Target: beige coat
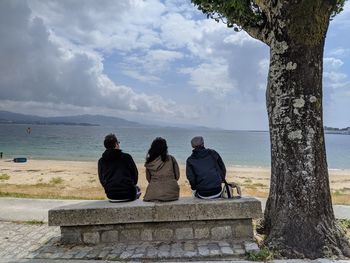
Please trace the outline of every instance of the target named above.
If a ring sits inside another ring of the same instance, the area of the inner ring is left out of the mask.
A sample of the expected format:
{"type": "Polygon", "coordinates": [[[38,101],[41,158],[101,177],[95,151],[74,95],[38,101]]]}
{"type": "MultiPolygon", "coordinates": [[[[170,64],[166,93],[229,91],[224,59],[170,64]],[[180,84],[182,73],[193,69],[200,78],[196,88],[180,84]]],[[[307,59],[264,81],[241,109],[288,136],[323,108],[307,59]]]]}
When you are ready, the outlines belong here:
{"type": "Polygon", "coordinates": [[[146,169],[146,178],[149,183],[147,187],[146,192],[144,197],[144,201],[171,201],[179,199],[179,186],[177,182],[180,176],[179,168],[177,163],[174,157],[168,154],[168,159],[164,162],[162,161],[160,156],[153,161],[145,165],[146,169]]]}

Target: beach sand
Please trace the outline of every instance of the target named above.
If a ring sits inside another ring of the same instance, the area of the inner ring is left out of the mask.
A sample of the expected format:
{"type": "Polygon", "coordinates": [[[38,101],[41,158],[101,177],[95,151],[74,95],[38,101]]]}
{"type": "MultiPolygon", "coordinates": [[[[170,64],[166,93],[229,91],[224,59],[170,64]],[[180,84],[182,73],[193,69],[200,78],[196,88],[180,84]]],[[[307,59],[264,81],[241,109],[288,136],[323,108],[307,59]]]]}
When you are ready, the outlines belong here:
{"type": "MultiPolygon", "coordinates": [[[[97,162],[65,161],[43,160],[29,160],[25,163],[15,163],[11,161],[0,160],[0,196],[51,198],[80,199],[105,199],[105,195],[103,189],[100,185],[97,173],[97,162]]],[[[227,169],[227,181],[232,182],[236,182],[241,185],[243,194],[246,195],[260,197],[267,197],[269,189],[270,173],[270,168],[229,166],[227,169]]],[[[329,170],[333,204],[350,204],[350,170],[329,170]]],[[[180,178],[179,183],[181,191],[180,196],[191,196],[191,190],[185,176],[185,166],[180,164],[180,178]]],[[[139,176],[139,185],[144,194],[147,184],[143,164],[138,164],[139,176]]]]}

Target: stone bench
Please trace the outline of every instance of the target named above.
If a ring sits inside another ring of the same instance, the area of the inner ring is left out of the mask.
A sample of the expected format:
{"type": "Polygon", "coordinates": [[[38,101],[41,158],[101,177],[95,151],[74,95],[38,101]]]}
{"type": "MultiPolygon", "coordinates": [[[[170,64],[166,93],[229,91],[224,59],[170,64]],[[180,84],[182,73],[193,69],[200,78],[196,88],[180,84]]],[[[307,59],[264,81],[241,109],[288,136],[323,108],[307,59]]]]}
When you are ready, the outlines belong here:
{"type": "Polygon", "coordinates": [[[231,199],[203,200],[187,197],[189,198],[181,198],[177,201],[160,203],[144,202],[140,200],[126,203],[111,203],[107,201],[88,201],[72,205],[64,206],[49,210],[49,226],[60,226],[62,243],[83,244],[92,244],[116,242],[125,243],[139,241],[170,241],[203,240],[220,241],[225,240],[250,241],[253,237],[253,230],[252,219],[262,217],[261,203],[256,198],[244,197],[240,199],[231,199]]]}

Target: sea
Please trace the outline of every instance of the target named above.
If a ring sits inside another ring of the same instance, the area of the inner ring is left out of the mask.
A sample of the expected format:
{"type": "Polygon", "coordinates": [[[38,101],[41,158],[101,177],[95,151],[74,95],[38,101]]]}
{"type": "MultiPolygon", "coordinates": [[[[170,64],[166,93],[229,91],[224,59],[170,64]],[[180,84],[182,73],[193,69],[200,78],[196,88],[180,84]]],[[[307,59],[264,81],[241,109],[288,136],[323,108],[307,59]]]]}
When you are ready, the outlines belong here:
{"type": "MultiPolygon", "coordinates": [[[[190,141],[192,137],[199,135],[204,137],[206,147],[218,151],[227,165],[254,167],[270,167],[270,150],[269,133],[265,131],[237,131],[206,129],[190,129],[166,127],[136,127],[128,128],[124,127],[90,126],[44,125],[30,125],[30,134],[28,130],[29,125],[17,124],[0,124],[0,152],[3,152],[3,159],[12,159],[16,157],[25,157],[30,159],[86,161],[97,161],[100,157],[104,150],[103,141],[105,134],[115,133],[121,143],[121,149],[125,152],[130,153],[136,162],[140,163],[144,162],[146,154],[153,140],[157,137],[164,137],[167,141],[169,154],[173,155],[179,162],[184,164],[192,151],[190,141]]],[[[325,134],[328,165],[330,169],[350,169],[350,135],[332,134],[325,134]]]]}

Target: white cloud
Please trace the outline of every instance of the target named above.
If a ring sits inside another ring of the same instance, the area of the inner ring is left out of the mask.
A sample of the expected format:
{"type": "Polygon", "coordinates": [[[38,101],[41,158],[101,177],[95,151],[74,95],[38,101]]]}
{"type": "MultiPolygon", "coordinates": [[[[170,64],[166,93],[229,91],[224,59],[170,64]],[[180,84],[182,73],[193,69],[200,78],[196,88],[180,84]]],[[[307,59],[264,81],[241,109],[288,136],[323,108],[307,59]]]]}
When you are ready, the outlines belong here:
{"type": "Polygon", "coordinates": [[[335,49],[334,49],[329,52],[329,56],[330,55],[338,57],[343,57],[348,55],[349,53],[350,55],[350,49],[346,48],[342,48],[340,47],[335,49]]]}
{"type": "Polygon", "coordinates": [[[347,75],[343,73],[340,73],[332,71],[333,72],[324,72],[324,77],[328,79],[332,82],[333,82],[337,83],[342,82],[347,79],[347,75]]]}
{"type": "Polygon", "coordinates": [[[227,65],[224,61],[220,62],[210,64],[206,63],[201,64],[195,68],[185,68],[180,70],[181,73],[190,75],[190,79],[189,83],[199,92],[207,92],[212,93],[215,97],[219,98],[225,96],[229,92],[235,89],[233,83],[234,81],[230,79],[227,65]]]}
{"type": "Polygon", "coordinates": [[[337,69],[341,67],[344,63],[341,59],[336,58],[332,57],[325,57],[324,60],[324,64],[326,68],[335,69],[337,69]]]}
{"type": "Polygon", "coordinates": [[[182,115],[180,106],[176,109],[175,102],[156,95],[147,95],[143,93],[136,93],[131,87],[115,84],[104,72],[103,57],[97,52],[74,45],[64,46],[59,38],[52,38],[42,19],[36,17],[30,20],[30,10],[23,1],[3,2],[2,0],[0,10],[0,35],[2,40],[0,44],[0,82],[1,90],[0,101],[10,100],[19,102],[28,101],[40,103],[51,103],[57,105],[74,105],[78,107],[105,107],[113,109],[140,112],[150,112],[157,114],[182,115]],[[17,19],[10,19],[9,15],[15,17],[17,19]]]}
{"type": "Polygon", "coordinates": [[[241,47],[249,43],[250,42],[259,42],[259,41],[251,37],[244,31],[239,31],[241,32],[235,32],[231,34],[224,38],[223,42],[229,44],[231,44],[236,45],[241,47]]]}

